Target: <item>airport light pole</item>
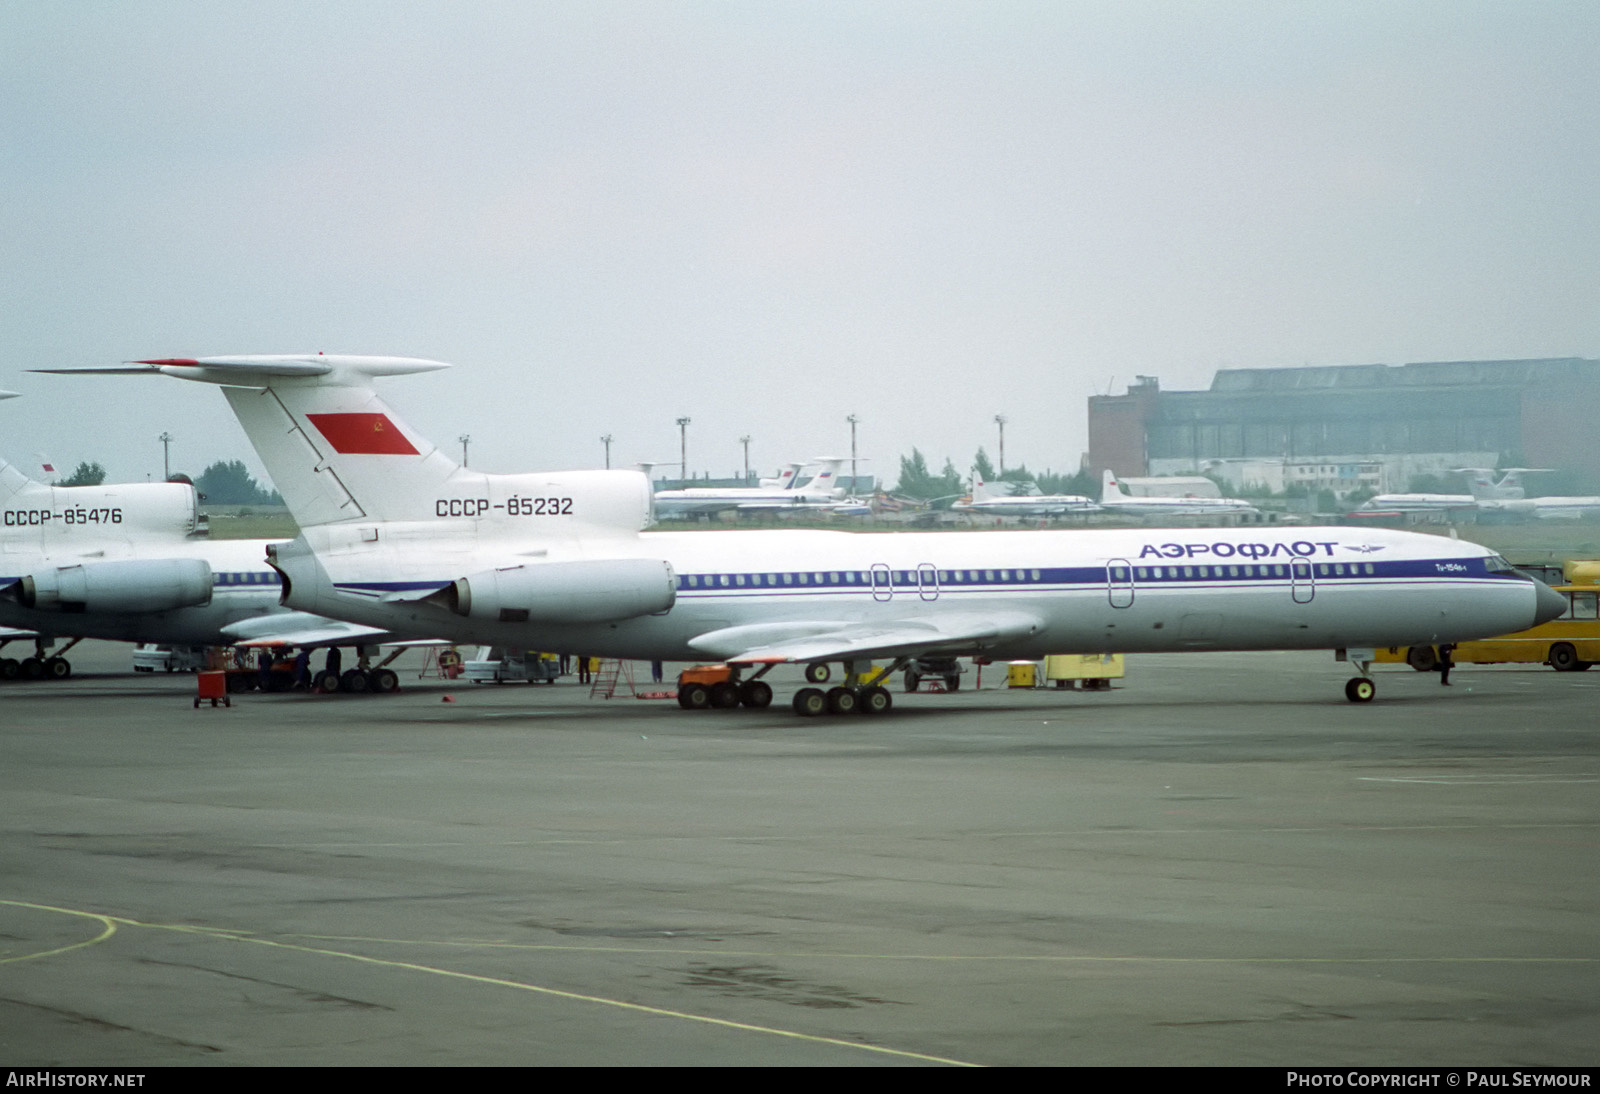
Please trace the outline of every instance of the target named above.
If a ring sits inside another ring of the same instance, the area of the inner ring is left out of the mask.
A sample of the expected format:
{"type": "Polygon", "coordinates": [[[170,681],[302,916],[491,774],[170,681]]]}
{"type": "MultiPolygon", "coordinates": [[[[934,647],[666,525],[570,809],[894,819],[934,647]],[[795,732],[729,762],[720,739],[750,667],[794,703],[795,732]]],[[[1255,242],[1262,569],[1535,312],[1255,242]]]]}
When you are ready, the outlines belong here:
{"type": "Polygon", "coordinates": [[[171,476],[170,469],[170,443],[175,439],[169,432],[164,432],[158,436],[158,440],[162,443],[163,447],[164,477],[163,481],[170,481],[171,476]]]}
{"type": "Polygon", "coordinates": [[[740,437],[740,441],[743,447],[744,461],[744,478],[747,484],[750,479],[749,456],[749,445],[752,439],[750,435],[745,435],[740,437]]]}
{"type": "Polygon", "coordinates": [[[470,438],[470,434],[463,434],[457,437],[462,447],[462,465],[464,468],[468,466],[468,453],[470,438]]]}
{"type": "Polygon", "coordinates": [[[1005,470],[1004,449],[1004,428],[1007,418],[1002,414],[996,414],[993,420],[998,424],[999,436],[998,463],[998,474],[1003,475],[1005,470]]]}
{"type": "Polygon", "coordinates": [[[687,480],[689,474],[688,469],[686,451],[686,427],[691,421],[690,417],[685,416],[677,418],[676,422],[680,429],[680,480],[687,480]]]}
{"type": "Polygon", "coordinates": [[[851,488],[850,492],[852,496],[857,495],[857,426],[860,420],[858,416],[852,413],[846,419],[850,426],[851,436],[851,488]]]}
{"type": "Polygon", "coordinates": [[[613,438],[611,434],[606,434],[599,438],[604,445],[605,457],[605,467],[608,471],[611,467],[610,454],[610,449],[613,438]]]}

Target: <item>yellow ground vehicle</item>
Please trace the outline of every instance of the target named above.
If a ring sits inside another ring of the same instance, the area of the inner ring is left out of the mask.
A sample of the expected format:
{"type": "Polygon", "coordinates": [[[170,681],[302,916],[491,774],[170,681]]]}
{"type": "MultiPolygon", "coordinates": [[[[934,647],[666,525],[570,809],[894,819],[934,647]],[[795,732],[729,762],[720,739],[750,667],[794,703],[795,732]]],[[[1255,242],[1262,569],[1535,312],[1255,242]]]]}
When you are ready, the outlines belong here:
{"type": "MultiPolygon", "coordinates": [[[[1559,618],[1522,632],[1456,644],[1451,656],[1455,663],[1518,663],[1547,664],[1558,671],[1581,671],[1600,661],[1600,587],[1589,584],[1556,586],[1569,600],[1568,611],[1559,618]]],[[[1434,646],[1378,649],[1376,662],[1405,662],[1419,671],[1432,671],[1438,666],[1439,654],[1434,646]]]]}

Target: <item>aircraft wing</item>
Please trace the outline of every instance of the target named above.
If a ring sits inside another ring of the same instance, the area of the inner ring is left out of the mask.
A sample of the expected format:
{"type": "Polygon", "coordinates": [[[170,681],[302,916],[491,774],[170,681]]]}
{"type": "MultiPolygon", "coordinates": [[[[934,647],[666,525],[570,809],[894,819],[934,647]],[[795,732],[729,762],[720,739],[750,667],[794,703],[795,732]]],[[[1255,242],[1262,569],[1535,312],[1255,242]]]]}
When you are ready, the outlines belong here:
{"type": "Polygon", "coordinates": [[[393,633],[379,628],[341,622],[303,612],[286,612],[244,620],[222,628],[221,633],[240,646],[279,646],[312,647],[359,644],[366,645],[391,644],[381,641],[393,633]]]}
{"type": "Polygon", "coordinates": [[[867,623],[863,622],[775,624],[728,628],[696,637],[689,645],[734,663],[806,662],[979,650],[1036,633],[1044,625],[1038,617],[1028,613],[1005,611],[984,613],[951,613],[867,623]]]}
{"type": "Polygon", "coordinates": [[[7,641],[25,639],[33,639],[39,637],[38,632],[7,627],[0,627],[0,641],[7,641]]]}

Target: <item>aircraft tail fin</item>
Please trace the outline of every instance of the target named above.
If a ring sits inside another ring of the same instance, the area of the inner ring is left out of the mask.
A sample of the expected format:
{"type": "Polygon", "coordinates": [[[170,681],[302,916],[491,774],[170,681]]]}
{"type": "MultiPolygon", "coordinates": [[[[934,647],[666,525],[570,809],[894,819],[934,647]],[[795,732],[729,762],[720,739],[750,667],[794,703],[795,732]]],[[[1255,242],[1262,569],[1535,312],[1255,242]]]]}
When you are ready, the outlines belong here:
{"type": "Polygon", "coordinates": [[[404,358],[319,355],[253,356],[155,360],[134,363],[138,368],[53,370],[40,371],[152,372],[219,385],[300,527],[358,522],[411,522],[470,517],[475,522],[515,521],[517,527],[556,536],[592,530],[639,529],[649,520],[650,492],[647,477],[631,470],[489,475],[461,467],[410,426],[376,393],[374,378],[449,368],[442,362],[404,358]]]}
{"type": "Polygon", "coordinates": [[[1459,468],[1454,470],[1465,477],[1471,496],[1478,501],[1522,500],[1526,493],[1522,477],[1523,472],[1539,469],[1523,468],[1506,468],[1499,472],[1500,478],[1497,483],[1494,478],[1496,471],[1491,468],[1459,468]]]}
{"type": "Polygon", "coordinates": [[[1130,500],[1128,496],[1112,471],[1107,468],[1103,473],[1102,502],[1112,502],[1130,500]]]}
{"type": "Polygon", "coordinates": [[[1525,498],[1526,492],[1521,473],[1529,469],[1517,468],[1505,469],[1500,482],[1495,486],[1496,496],[1507,500],[1519,500],[1525,498]]]}
{"type": "MultiPolygon", "coordinates": [[[[0,499],[10,499],[25,491],[31,486],[42,486],[22,471],[4,459],[0,457],[0,499]]],[[[18,393],[0,390],[0,400],[18,397],[18,393]]]]}
{"type": "Polygon", "coordinates": [[[839,469],[848,461],[841,457],[817,458],[818,470],[802,489],[808,494],[839,496],[843,489],[838,480],[839,469]]]}
{"type": "MultiPolygon", "coordinates": [[[[791,462],[784,465],[773,485],[777,489],[786,491],[796,489],[799,481],[799,473],[805,465],[803,463],[791,462]]],[[[767,485],[764,481],[761,485],[767,485]]]]}
{"type": "Polygon", "coordinates": [[[374,377],[419,372],[446,367],[443,363],[391,358],[319,357],[309,358],[252,357],[153,362],[166,374],[218,383],[297,522],[303,527],[361,519],[392,520],[418,519],[429,515],[427,500],[446,493],[451,480],[465,471],[399,417],[371,386],[374,377]]]}
{"type": "Polygon", "coordinates": [[[19,469],[0,457],[0,500],[8,500],[25,492],[31,487],[42,486],[19,469]]]}
{"type": "Polygon", "coordinates": [[[970,496],[974,502],[992,499],[994,495],[978,469],[974,467],[970,471],[970,496]]]}

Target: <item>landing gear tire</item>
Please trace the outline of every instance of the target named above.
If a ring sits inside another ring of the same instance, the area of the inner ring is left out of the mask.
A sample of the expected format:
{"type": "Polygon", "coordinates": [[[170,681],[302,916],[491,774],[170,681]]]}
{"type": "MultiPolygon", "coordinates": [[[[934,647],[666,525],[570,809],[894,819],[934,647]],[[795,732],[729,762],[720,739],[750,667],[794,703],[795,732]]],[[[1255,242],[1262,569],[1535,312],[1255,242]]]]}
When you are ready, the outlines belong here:
{"type": "Polygon", "coordinates": [[[1438,667],[1438,657],[1433,647],[1429,646],[1411,647],[1406,654],[1406,663],[1415,670],[1421,672],[1432,672],[1438,667]]]}
{"type": "Polygon", "coordinates": [[[315,675],[313,682],[315,687],[319,689],[324,693],[331,693],[339,690],[340,680],[338,675],[329,671],[324,671],[315,675]]]}
{"type": "Polygon", "coordinates": [[[679,691],[678,700],[680,707],[687,710],[705,710],[711,706],[711,690],[698,683],[685,684],[679,691]]]}
{"type": "Polygon", "coordinates": [[[380,694],[391,694],[399,689],[400,683],[398,675],[391,670],[384,668],[372,670],[370,677],[371,691],[380,694]]]}
{"type": "Polygon", "coordinates": [[[738,686],[728,681],[723,681],[712,685],[709,691],[709,703],[712,708],[719,709],[733,709],[739,707],[740,699],[738,686]]]}
{"type": "Polygon", "coordinates": [[[1365,677],[1357,677],[1348,681],[1345,687],[1345,695],[1348,701],[1359,703],[1369,702],[1373,699],[1376,689],[1373,681],[1365,677]]]}
{"type": "Polygon", "coordinates": [[[0,680],[8,681],[17,679],[20,674],[20,662],[13,658],[0,658],[0,680]]]}
{"type": "Polygon", "coordinates": [[[59,680],[68,678],[71,674],[72,669],[69,661],[61,657],[49,657],[44,664],[45,676],[50,679],[59,680]]]}
{"type": "Polygon", "coordinates": [[[826,682],[830,679],[831,673],[830,667],[825,663],[809,663],[805,670],[805,678],[807,682],[816,684],[826,682]]]}
{"type": "Polygon", "coordinates": [[[772,688],[763,681],[749,681],[739,685],[739,701],[744,707],[752,709],[764,709],[771,705],[773,698],[772,688]]]}
{"type": "Polygon", "coordinates": [[[20,677],[26,680],[35,681],[43,678],[45,670],[43,661],[36,657],[30,657],[22,660],[20,664],[20,677]]]}
{"type": "Polygon", "coordinates": [[[893,702],[891,693],[887,689],[880,686],[874,685],[863,689],[859,696],[859,709],[862,714],[873,715],[886,713],[891,709],[893,702]]]}
{"type": "Polygon", "coordinates": [[[821,690],[816,688],[804,688],[795,694],[792,704],[795,713],[807,717],[816,717],[826,712],[828,707],[827,698],[821,690]]]}
{"type": "Polygon", "coordinates": [[[357,694],[366,693],[370,687],[370,682],[366,673],[359,669],[351,669],[345,671],[340,678],[339,685],[340,690],[347,693],[357,694]]]}
{"type": "Polygon", "coordinates": [[[854,690],[846,687],[836,687],[829,690],[826,694],[826,705],[829,713],[838,715],[855,713],[858,708],[858,696],[854,690]]]}
{"type": "Polygon", "coordinates": [[[1553,669],[1560,672],[1578,671],[1588,666],[1578,658],[1574,647],[1568,643],[1557,643],[1550,648],[1548,662],[1553,669]]]}
{"type": "Polygon", "coordinates": [[[907,672],[904,677],[904,685],[905,691],[909,693],[916,692],[920,683],[921,678],[918,674],[907,672]]]}
{"type": "Polygon", "coordinates": [[[960,685],[960,675],[949,675],[944,678],[947,691],[954,692],[958,690],[960,685]]]}

